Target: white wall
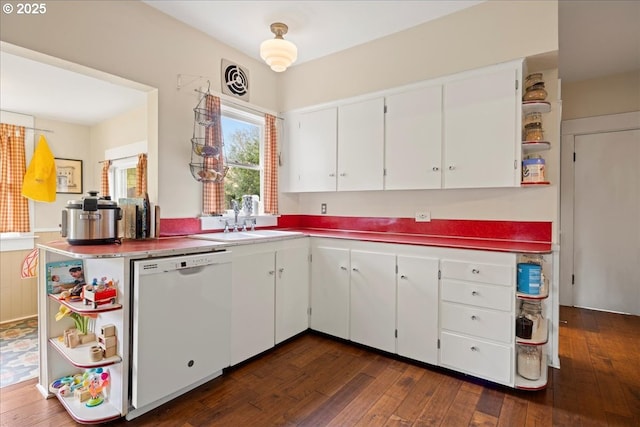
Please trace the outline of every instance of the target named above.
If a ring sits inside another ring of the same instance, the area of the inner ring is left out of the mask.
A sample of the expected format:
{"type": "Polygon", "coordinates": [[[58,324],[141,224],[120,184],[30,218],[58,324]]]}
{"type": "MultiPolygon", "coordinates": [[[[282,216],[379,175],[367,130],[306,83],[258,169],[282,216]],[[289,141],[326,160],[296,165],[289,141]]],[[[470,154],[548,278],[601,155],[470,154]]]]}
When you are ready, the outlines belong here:
{"type": "Polygon", "coordinates": [[[158,89],[158,122],[156,128],[147,130],[148,139],[158,137],[157,152],[151,144],[149,161],[150,187],[158,188],[158,203],[161,207],[163,217],[193,217],[201,212],[201,185],[192,178],[188,165],[190,158],[190,140],[193,129],[193,109],[198,100],[194,85],[177,90],[177,74],[184,74],[208,77],[212,90],[220,91],[220,60],[225,58],[247,67],[250,71],[251,103],[273,111],[277,111],[277,76],[262,62],[252,59],[198,31],[138,1],[105,1],[57,1],[47,3],[47,13],[38,17],[0,14],[0,40],[99,70],[158,89]]]}

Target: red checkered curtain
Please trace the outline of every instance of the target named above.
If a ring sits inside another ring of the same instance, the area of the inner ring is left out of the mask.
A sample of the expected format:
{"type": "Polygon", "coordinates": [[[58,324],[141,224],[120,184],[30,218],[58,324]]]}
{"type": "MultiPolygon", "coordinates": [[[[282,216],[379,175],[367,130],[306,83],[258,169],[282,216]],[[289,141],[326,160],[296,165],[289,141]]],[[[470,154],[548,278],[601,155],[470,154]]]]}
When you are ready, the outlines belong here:
{"type": "Polygon", "coordinates": [[[101,180],[101,196],[105,197],[110,195],[109,180],[109,172],[111,164],[111,160],[107,160],[102,163],[101,180]]]}
{"type": "Polygon", "coordinates": [[[28,201],[21,193],[24,176],[26,172],[25,137],[25,127],[1,123],[0,128],[0,232],[30,232],[28,201]]]}
{"type": "Polygon", "coordinates": [[[265,213],[274,215],[278,213],[278,151],[276,121],[276,117],[265,113],[265,151],[264,174],[264,209],[265,213]]]}
{"type": "MultiPolygon", "coordinates": [[[[221,114],[220,101],[219,97],[207,94],[205,98],[205,106],[207,113],[212,120],[212,124],[206,128],[205,135],[205,145],[217,147],[219,153],[217,157],[210,156],[204,158],[204,167],[210,169],[218,169],[217,166],[223,162],[223,138],[221,122],[221,114]]],[[[224,204],[224,183],[222,182],[203,182],[203,213],[208,214],[223,214],[225,209],[224,204]]]]}
{"type": "Polygon", "coordinates": [[[136,172],[136,189],[138,197],[144,196],[147,192],[147,154],[142,153],[138,155],[138,160],[136,172]]]}

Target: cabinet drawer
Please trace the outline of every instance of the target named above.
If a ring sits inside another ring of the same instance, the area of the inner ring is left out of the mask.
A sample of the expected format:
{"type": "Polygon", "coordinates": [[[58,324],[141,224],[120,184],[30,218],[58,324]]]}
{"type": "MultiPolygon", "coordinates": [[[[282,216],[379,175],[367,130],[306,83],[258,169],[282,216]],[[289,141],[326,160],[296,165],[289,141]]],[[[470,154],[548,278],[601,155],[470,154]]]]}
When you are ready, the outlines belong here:
{"type": "Polygon", "coordinates": [[[442,300],[505,311],[511,311],[515,297],[513,288],[501,286],[488,285],[471,282],[465,282],[443,279],[441,289],[441,296],[442,300]]]}
{"type": "Polygon", "coordinates": [[[510,385],[511,381],[511,374],[513,370],[511,363],[511,347],[498,344],[490,343],[483,341],[444,332],[441,335],[440,364],[443,366],[448,367],[480,377],[504,384],[510,385]]]}
{"type": "Polygon", "coordinates": [[[445,260],[441,260],[441,270],[443,278],[448,278],[493,284],[506,286],[510,286],[514,284],[515,269],[513,265],[498,264],[476,263],[463,261],[445,260]]]}
{"type": "Polygon", "coordinates": [[[441,305],[441,328],[488,339],[511,343],[513,340],[512,326],[514,322],[511,313],[507,312],[497,311],[443,302],[441,305]]]}

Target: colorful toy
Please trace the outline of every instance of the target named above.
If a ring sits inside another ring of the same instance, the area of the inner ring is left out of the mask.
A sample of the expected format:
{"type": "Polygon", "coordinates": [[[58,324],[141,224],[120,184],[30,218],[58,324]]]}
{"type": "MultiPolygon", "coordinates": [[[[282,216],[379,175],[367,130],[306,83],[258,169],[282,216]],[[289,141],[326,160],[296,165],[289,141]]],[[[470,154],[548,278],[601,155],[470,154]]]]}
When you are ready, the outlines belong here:
{"type": "Polygon", "coordinates": [[[99,283],[97,278],[93,278],[92,284],[83,286],[82,297],[86,306],[87,305],[92,304],[94,309],[96,309],[98,305],[110,303],[115,305],[117,293],[117,290],[114,285],[113,281],[107,281],[107,277],[102,277],[99,283]]]}

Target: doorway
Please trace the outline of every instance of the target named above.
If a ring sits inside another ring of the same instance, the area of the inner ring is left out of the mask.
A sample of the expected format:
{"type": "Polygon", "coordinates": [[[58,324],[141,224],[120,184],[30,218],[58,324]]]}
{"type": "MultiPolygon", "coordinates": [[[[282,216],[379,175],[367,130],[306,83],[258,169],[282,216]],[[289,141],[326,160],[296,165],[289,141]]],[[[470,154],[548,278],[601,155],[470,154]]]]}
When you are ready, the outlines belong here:
{"type": "Polygon", "coordinates": [[[640,276],[637,271],[640,261],[640,173],[637,168],[640,163],[640,113],[630,115],[617,115],[574,120],[563,123],[563,177],[570,178],[572,188],[563,188],[561,212],[562,248],[565,252],[561,276],[561,304],[606,311],[640,315],[640,276]],[[565,162],[567,157],[571,157],[569,168],[565,162]],[[575,132],[568,135],[566,127],[575,132]]]}

